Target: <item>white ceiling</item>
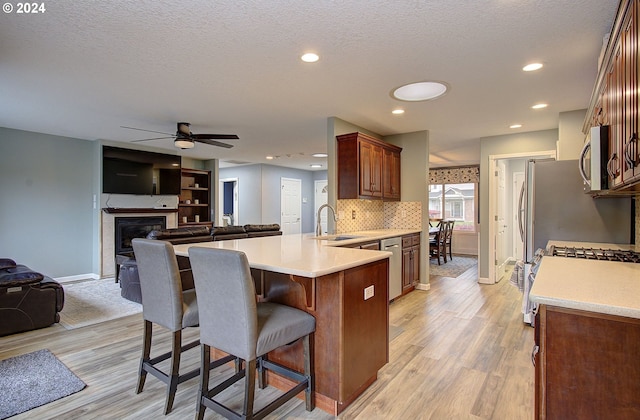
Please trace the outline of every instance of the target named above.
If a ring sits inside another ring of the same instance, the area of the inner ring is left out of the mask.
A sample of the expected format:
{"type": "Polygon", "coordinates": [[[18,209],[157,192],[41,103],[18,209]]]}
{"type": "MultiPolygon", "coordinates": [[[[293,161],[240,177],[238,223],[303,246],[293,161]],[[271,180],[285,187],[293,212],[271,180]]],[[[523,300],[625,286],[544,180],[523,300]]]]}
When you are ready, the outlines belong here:
{"type": "MultiPolygon", "coordinates": [[[[198,158],[243,161],[309,169],[310,153],[326,151],[327,117],[335,116],[383,135],[429,130],[432,167],[479,163],[479,138],[515,132],[507,127],[516,121],[524,125],[519,132],[557,128],[559,112],[587,108],[595,78],[603,36],[611,29],[618,0],[477,0],[473,1],[413,0],[288,1],[276,0],[175,0],[101,1],[59,0],[45,2],[46,13],[32,14],[0,13],[0,126],[91,140],[101,139],[123,142],[146,138],[146,133],[119,128],[123,125],[173,134],[176,121],[191,121],[193,133],[234,133],[240,136],[231,150],[202,144],[180,155],[198,158]],[[438,100],[416,103],[398,102],[389,95],[392,89],[406,83],[429,80],[445,81],[451,90],[438,100]],[[302,63],[298,57],[305,51],[316,51],[322,58],[315,64],[302,63]],[[520,68],[534,60],[546,64],[540,72],[524,73],[520,68]],[[529,109],[536,102],[550,103],[546,110],[529,109]],[[401,117],[390,114],[397,106],[407,110],[401,117]],[[281,156],[273,161],[264,160],[267,154],[281,156]]],[[[137,143],[176,151],[170,139],[137,143]]]]}

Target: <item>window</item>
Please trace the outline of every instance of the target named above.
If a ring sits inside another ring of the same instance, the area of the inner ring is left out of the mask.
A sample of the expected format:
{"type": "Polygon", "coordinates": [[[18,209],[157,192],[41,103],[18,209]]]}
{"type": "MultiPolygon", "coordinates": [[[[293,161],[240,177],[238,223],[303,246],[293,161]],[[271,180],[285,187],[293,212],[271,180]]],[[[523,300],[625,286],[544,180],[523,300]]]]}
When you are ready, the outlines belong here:
{"type": "Polygon", "coordinates": [[[475,232],[476,208],[475,203],[476,187],[476,183],[461,183],[459,184],[431,184],[429,187],[429,217],[433,219],[442,219],[455,220],[454,230],[459,231],[464,231],[475,232]]]}

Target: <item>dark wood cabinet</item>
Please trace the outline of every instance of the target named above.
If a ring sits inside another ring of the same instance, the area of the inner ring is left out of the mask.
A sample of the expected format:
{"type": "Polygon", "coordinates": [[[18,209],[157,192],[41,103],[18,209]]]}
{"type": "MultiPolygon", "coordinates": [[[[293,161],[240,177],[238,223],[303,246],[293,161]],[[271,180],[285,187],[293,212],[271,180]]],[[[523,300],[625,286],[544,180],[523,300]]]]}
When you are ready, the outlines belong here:
{"type": "Polygon", "coordinates": [[[640,320],[637,319],[541,305],[536,320],[536,341],[532,357],[536,367],[535,378],[536,396],[535,419],[560,419],[607,418],[620,420],[640,418],[640,338],[640,320]]]}
{"type": "Polygon", "coordinates": [[[400,178],[401,158],[400,151],[388,148],[383,148],[383,196],[385,200],[393,201],[395,200],[399,201],[401,199],[400,190],[401,181],[400,178]]]}
{"type": "Polygon", "coordinates": [[[640,120],[638,98],[639,69],[638,60],[640,56],[638,38],[640,31],[638,19],[640,0],[622,0],[614,24],[598,78],[585,123],[585,130],[588,126],[609,125],[609,148],[607,170],[609,177],[609,188],[620,191],[640,189],[640,157],[638,145],[640,132],[640,120]]]}
{"type": "Polygon", "coordinates": [[[211,172],[205,170],[187,169],[183,168],[181,171],[181,192],[179,197],[178,212],[178,227],[191,226],[212,226],[211,215],[211,172]]]}
{"type": "Polygon", "coordinates": [[[388,144],[365,134],[358,132],[337,136],[338,199],[371,199],[400,200],[401,194],[400,187],[401,153],[402,149],[394,145],[388,144]]]}
{"type": "Polygon", "coordinates": [[[416,284],[420,281],[420,248],[421,242],[419,233],[402,237],[402,290],[403,294],[408,292],[414,289],[416,284]]]}

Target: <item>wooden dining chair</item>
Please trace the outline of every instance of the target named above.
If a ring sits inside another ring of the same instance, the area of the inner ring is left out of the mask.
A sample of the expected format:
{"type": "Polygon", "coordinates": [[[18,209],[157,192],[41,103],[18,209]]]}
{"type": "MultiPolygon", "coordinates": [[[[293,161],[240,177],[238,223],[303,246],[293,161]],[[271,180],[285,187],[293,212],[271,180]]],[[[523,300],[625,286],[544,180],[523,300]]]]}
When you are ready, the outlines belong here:
{"type": "Polygon", "coordinates": [[[444,243],[445,249],[445,263],[446,261],[447,249],[449,255],[449,259],[452,260],[452,236],[454,228],[455,221],[453,220],[449,220],[451,221],[448,221],[449,226],[448,226],[446,235],[445,236],[445,245],[444,243]]]}
{"type": "Polygon", "coordinates": [[[446,264],[446,254],[444,245],[446,236],[446,229],[449,224],[442,220],[439,226],[439,230],[429,241],[429,245],[430,257],[435,257],[438,261],[438,265],[440,265],[440,257],[442,256],[446,264]]]}

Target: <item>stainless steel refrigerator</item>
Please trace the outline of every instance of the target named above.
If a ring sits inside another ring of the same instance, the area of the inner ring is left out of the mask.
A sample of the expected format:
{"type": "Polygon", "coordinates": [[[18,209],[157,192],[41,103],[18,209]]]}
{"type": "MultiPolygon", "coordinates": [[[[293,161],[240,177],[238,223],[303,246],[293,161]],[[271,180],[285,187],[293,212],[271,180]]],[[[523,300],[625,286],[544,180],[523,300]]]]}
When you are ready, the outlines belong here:
{"type": "Polygon", "coordinates": [[[549,240],[627,244],[632,241],[633,210],[631,197],[595,198],[584,192],[582,179],[579,173],[577,160],[556,161],[549,159],[534,160],[527,161],[518,219],[524,244],[522,273],[517,282],[523,293],[522,309],[524,322],[534,324],[534,304],[529,301],[529,291],[535,279],[541,256],[536,251],[545,249],[549,240]]]}
{"type": "Polygon", "coordinates": [[[524,261],[529,264],[533,259],[535,251],[540,248],[545,249],[548,240],[556,240],[626,244],[631,243],[633,217],[632,201],[630,197],[594,198],[583,191],[583,181],[579,173],[578,160],[565,160],[559,161],[542,159],[528,161],[525,176],[524,198],[520,213],[524,218],[523,222],[524,240],[524,261]]]}

